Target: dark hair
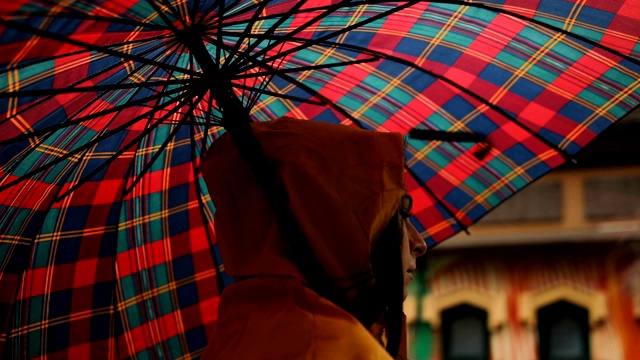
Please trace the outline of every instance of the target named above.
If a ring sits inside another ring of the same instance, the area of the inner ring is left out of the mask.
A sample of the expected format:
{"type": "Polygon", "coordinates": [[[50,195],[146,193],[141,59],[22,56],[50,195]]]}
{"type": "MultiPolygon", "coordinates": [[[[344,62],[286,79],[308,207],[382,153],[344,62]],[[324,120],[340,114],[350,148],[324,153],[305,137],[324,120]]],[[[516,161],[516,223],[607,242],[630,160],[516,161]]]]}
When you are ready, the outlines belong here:
{"type": "Polygon", "coordinates": [[[402,305],[404,301],[404,274],[402,262],[402,241],[404,233],[403,221],[411,215],[412,198],[406,193],[402,198],[399,206],[371,250],[370,257],[375,282],[375,286],[365,289],[354,301],[340,305],[359,320],[365,328],[369,328],[384,315],[386,322],[386,331],[387,339],[386,350],[393,357],[397,357],[402,339],[403,327],[403,316],[402,305]]]}
{"type": "Polygon", "coordinates": [[[371,253],[371,261],[376,283],[377,294],[384,304],[382,311],[384,311],[387,324],[387,339],[386,350],[394,358],[398,353],[403,333],[402,324],[402,306],[404,299],[404,277],[401,253],[403,230],[403,222],[409,213],[403,205],[396,212],[388,225],[382,233],[380,239],[371,253]]]}

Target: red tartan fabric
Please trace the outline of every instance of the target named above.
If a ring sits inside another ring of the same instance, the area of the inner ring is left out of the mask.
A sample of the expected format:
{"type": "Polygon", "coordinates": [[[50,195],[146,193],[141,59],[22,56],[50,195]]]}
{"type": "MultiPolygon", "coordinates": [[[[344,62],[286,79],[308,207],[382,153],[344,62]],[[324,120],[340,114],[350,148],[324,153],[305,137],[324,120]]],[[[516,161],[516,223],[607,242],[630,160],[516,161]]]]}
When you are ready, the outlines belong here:
{"type": "Polygon", "coordinates": [[[407,189],[415,201],[413,223],[431,247],[474,223],[518,191],[571,158],[592,139],[640,104],[640,1],[494,0],[467,2],[362,2],[273,0],[267,3],[205,0],[177,2],[125,0],[68,1],[14,0],[0,2],[0,345],[3,358],[134,357],[197,357],[202,353],[217,308],[219,290],[230,281],[218,252],[212,221],[215,208],[199,172],[199,160],[219,133],[222,114],[211,91],[230,77],[233,91],[257,122],[287,116],[405,134],[414,129],[470,133],[487,139],[483,144],[406,139],[407,189]],[[206,72],[194,55],[192,39],[199,39],[214,64],[206,72]]]}

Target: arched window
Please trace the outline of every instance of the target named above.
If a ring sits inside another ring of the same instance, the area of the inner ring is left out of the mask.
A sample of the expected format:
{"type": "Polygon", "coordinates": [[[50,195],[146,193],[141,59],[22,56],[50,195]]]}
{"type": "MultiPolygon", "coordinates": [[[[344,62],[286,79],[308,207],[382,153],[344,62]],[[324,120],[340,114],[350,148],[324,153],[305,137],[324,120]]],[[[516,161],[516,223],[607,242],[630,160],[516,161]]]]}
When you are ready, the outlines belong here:
{"type": "Polygon", "coordinates": [[[443,350],[443,360],[489,360],[489,333],[487,329],[487,313],[483,310],[466,304],[461,305],[442,311],[441,315],[443,350]]]}
{"type": "Polygon", "coordinates": [[[586,360],[590,359],[589,333],[589,314],[587,309],[577,306],[565,301],[559,301],[539,309],[537,312],[537,318],[540,352],[540,360],[586,360]]]}

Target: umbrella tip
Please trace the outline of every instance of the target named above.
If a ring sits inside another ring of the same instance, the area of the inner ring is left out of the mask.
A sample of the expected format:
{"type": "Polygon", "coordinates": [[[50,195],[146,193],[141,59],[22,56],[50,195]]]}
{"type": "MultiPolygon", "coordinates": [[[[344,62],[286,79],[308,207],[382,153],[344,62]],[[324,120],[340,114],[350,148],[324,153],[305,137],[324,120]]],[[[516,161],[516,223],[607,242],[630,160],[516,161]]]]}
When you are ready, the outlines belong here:
{"type": "Polygon", "coordinates": [[[477,159],[481,161],[488,155],[491,149],[491,144],[488,142],[479,142],[472,148],[472,152],[473,154],[476,158],[477,159]]]}

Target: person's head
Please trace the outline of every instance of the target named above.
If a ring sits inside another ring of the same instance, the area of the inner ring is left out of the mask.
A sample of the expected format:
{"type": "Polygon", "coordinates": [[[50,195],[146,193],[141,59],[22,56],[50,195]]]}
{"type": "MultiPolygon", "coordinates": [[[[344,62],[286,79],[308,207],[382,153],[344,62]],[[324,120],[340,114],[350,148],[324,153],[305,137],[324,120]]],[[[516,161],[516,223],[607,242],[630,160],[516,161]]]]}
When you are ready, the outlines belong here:
{"type": "Polygon", "coordinates": [[[417,230],[410,221],[412,202],[411,197],[407,195],[403,196],[399,213],[402,223],[402,240],[400,246],[403,274],[403,299],[406,299],[408,292],[409,283],[413,280],[413,274],[416,269],[417,258],[425,254],[427,246],[424,240],[417,230]]]}
{"type": "Polygon", "coordinates": [[[426,252],[426,244],[414,226],[410,223],[412,201],[411,197],[406,193],[400,196],[395,212],[388,224],[377,240],[371,254],[371,261],[376,281],[377,295],[382,302],[383,310],[387,325],[387,349],[393,357],[400,345],[403,329],[403,303],[406,298],[409,284],[413,279],[413,273],[416,269],[416,260],[426,252]]]}
{"type": "Polygon", "coordinates": [[[415,267],[415,257],[423,253],[424,246],[415,246],[415,230],[406,224],[400,215],[405,192],[404,144],[402,134],[367,131],[343,125],[288,119],[252,124],[254,134],[264,149],[264,156],[286,191],[281,200],[287,204],[301,232],[301,238],[288,238],[247,164],[243,163],[230,137],[224,135],[214,142],[202,163],[202,173],[216,208],[214,223],[216,239],[227,273],[233,277],[284,276],[300,279],[306,286],[322,295],[323,285],[315,282],[299,264],[300,255],[292,247],[292,241],[305,241],[315,258],[316,267],[340,294],[337,302],[330,296],[325,296],[351,313],[367,327],[386,309],[393,308],[401,312],[405,285],[404,274],[415,267]],[[405,269],[401,252],[404,233],[408,236],[409,251],[405,269]],[[394,293],[391,307],[382,294],[394,293]]]}

